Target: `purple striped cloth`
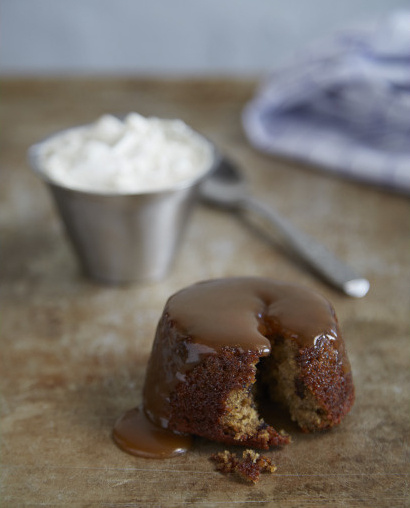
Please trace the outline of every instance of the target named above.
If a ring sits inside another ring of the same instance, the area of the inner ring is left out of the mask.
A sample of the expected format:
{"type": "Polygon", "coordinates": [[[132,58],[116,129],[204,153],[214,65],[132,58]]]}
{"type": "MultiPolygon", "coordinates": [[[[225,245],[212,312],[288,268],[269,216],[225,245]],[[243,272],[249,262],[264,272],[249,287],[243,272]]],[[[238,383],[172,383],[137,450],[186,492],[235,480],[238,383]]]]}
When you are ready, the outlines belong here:
{"type": "Polygon", "coordinates": [[[393,14],[383,22],[365,27],[343,31],[330,40],[308,51],[290,65],[272,73],[261,86],[256,95],[243,111],[243,126],[249,141],[257,148],[263,151],[307,162],[341,175],[404,192],[410,194],[410,11],[401,11],[393,14]]]}

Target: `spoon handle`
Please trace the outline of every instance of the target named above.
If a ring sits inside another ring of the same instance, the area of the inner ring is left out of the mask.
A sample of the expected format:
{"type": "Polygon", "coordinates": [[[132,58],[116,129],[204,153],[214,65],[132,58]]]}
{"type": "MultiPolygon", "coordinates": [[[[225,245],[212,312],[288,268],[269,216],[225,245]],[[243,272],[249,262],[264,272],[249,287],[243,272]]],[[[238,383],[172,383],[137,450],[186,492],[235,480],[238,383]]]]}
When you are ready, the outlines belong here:
{"type": "Polygon", "coordinates": [[[250,196],[245,196],[240,203],[242,209],[256,213],[266,219],[278,229],[283,237],[294,252],[316,272],[331,284],[350,296],[357,297],[362,297],[366,295],[369,289],[369,281],[359,276],[353,269],[337,258],[327,248],[305,233],[299,230],[275,210],[250,196]]]}

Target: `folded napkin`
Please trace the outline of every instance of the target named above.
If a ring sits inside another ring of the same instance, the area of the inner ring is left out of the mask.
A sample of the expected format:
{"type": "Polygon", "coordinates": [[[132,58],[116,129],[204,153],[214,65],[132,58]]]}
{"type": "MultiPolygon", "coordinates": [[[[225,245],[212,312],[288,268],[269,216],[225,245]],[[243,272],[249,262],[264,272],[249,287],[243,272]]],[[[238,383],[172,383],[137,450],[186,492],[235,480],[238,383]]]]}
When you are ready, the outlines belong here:
{"type": "Polygon", "coordinates": [[[245,108],[243,114],[243,125],[249,140],[254,146],[263,151],[304,161],[343,175],[370,183],[381,185],[410,194],[410,11],[401,11],[393,14],[381,23],[341,32],[318,48],[312,48],[287,67],[272,73],[261,86],[253,100],[245,108]]]}

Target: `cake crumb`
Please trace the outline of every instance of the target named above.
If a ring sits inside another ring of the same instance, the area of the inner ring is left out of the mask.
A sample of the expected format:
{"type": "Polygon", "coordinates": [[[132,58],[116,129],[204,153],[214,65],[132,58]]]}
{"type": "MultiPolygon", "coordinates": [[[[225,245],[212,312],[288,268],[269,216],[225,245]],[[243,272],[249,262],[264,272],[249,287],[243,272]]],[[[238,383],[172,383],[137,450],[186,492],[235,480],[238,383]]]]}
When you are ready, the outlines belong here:
{"type": "Polygon", "coordinates": [[[247,449],[242,454],[242,458],[238,458],[236,454],[226,450],[212,455],[211,460],[215,461],[217,470],[223,473],[236,473],[243,479],[251,482],[255,484],[259,481],[261,473],[273,473],[277,468],[268,457],[261,455],[253,450],[247,449]]]}

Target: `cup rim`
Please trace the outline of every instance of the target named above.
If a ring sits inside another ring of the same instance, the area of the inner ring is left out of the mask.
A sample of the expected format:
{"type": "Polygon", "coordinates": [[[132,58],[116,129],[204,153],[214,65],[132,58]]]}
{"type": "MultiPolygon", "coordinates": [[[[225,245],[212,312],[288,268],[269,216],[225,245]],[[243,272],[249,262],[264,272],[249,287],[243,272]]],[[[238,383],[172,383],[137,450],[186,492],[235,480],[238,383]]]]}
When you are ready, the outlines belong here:
{"type": "MultiPolygon", "coordinates": [[[[115,197],[161,195],[178,191],[193,187],[214,172],[221,157],[215,144],[207,137],[181,120],[194,132],[207,142],[210,147],[211,151],[212,160],[208,168],[191,179],[181,181],[176,184],[156,189],[126,192],[122,191],[107,191],[101,190],[95,191],[87,189],[83,189],[65,185],[42,171],[40,161],[40,149],[46,142],[71,130],[84,128],[92,124],[90,123],[77,125],[59,130],[43,138],[29,147],[27,153],[28,161],[31,168],[38,177],[46,183],[58,188],[75,193],[86,195],[106,197],[115,197]]],[[[125,115],[118,116],[112,115],[122,119],[125,115]]],[[[170,118],[160,118],[164,120],[173,120],[170,118]]]]}

